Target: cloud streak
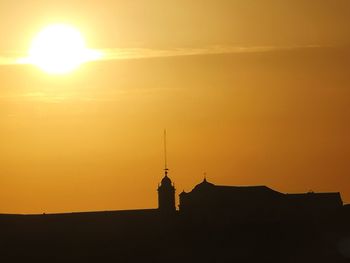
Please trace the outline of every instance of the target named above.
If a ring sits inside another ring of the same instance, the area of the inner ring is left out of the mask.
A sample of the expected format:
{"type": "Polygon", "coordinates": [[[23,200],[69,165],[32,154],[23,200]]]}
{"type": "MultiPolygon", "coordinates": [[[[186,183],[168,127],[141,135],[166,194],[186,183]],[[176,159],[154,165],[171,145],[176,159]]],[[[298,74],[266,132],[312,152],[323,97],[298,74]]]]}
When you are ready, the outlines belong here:
{"type": "MultiPolygon", "coordinates": [[[[248,47],[230,46],[213,46],[198,48],[183,48],[161,49],[133,48],[121,48],[101,49],[96,51],[100,52],[103,54],[101,58],[95,59],[99,61],[108,60],[116,60],[137,59],[150,58],[171,57],[184,56],[207,55],[223,54],[244,53],[254,53],[269,52],[281,50],[292,50],[310,48],[319,48],[322,46],[316,45],[311,45],[299,46],[252,46],[248,47]]],[[[23,57],[5,56],[0,54],[0,65],[10,65],[23,64],[24,59],[23,57]]]]}
{"type": "Polygon", "coordinates": [[[306,46],[255,46],[249,47],[227,46],[214,46],[199,48],[184,48],[162,49],[147,49],[143,48],[125,49],[108,49],[102,50],[104,55],[100,60],[112,60],[135,59],[146,58],[169,57],[184,56],[207,55],[238,53],[254,53],[269,52],[281,50],[291,50],[307,48],[317,48],[322,47],[317,45],[308,45],[306,46]]]}

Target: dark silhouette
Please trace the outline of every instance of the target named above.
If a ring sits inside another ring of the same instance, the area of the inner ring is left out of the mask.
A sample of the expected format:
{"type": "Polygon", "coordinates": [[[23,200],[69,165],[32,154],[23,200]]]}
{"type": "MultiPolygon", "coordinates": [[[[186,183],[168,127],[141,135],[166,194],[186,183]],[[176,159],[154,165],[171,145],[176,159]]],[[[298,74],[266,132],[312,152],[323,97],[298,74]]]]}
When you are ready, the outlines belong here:
{"type": "Polygon", "coordinates": [[[176,211],[175,200],[175,188],[171,181],[172,180],[168,177],[167,158],[166,137],[166,130],[164,130],[164,177],[161,182],[161,183],[158,187],[158,210],[164,214],[174,213],[176,211]]]}
{"type": "Polygon", "coordinates": [[[265,186],[236,187],[228,186],[217,186],[205,180],[188,193],[182,192],[180,196],[180,211],[175,210],[175,190],[166,167],[165,174],[158,189],[159,209],[154,209],[33,215],[0,215],[0,262],[215,262],[333,262],[350,262],[350,209],[348,205],[343,206],[339,193],[324,193],[284,194],[273,190],[265,186]]]}
{"type": "Polygon", "coordinates": [[[165,169],[165,175],[161,182],[160,186],[158,188],[158,207],[159,211],[166,213],[173,212],[177,211],[176,210],[175,201],[175,188],[171,181],[171,180],[167,175],[169,170],[165,169]]]}
{"type": "Polygon", "coordinates": [[[210,183],[205,178],[203,182],[195,186],[193,190],[189,193],[182,192],[180,195],[180,214],[193,217],[197,220],[204,218],[211,221],[224,220],[232,222],[271,221],[310,220],[315,221],[323,219],[326,217],[331,217],[341,209],[343,204],[340,193],[315,193],[311,192],[303,194],[284,194],[271,189],[265,186],[247,186],[243,187],[231,186],[218,186],[210,183]]]}

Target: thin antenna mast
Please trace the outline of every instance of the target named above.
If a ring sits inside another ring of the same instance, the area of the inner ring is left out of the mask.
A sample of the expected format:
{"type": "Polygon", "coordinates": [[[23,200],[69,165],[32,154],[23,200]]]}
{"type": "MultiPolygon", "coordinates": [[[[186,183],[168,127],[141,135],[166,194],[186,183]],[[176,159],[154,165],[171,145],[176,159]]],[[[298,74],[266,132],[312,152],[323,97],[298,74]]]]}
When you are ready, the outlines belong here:
{"type": "Polygon", "coordinates": [[[168,171],[167,160],[167,152],[166,137],[166,129],[164,129],[164,168],[165,174],[166,176],[168,171]]]}

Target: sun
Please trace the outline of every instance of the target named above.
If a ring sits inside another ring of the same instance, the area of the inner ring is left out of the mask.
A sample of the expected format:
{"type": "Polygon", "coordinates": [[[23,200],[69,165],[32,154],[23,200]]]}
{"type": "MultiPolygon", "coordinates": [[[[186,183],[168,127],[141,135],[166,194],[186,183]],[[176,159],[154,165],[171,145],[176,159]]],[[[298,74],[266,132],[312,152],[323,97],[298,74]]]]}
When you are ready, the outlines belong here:
{"type": "Polygon", "coordinates": [[[98,59],[101,57],[101,53],[95,50],[88,49],[84,39],[80,32],[72,26],[64,24],[54,24],[46,27],[40,32],[36,36],[33,40],[29,52],[29,56],[21,61],[27,63],[32,64],[40,68],[44,71],[50,74],[66,74],[78,68],[82,63],[98,59]]]}

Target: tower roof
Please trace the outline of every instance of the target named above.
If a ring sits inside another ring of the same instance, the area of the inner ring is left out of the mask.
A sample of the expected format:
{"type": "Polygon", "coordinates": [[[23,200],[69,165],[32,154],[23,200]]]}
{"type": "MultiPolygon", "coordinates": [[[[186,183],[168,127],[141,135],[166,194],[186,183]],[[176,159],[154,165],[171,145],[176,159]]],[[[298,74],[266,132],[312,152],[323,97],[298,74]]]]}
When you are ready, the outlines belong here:
{"type": "Polygon", "coordinates": [[[216,185],[214,185],[214,184],[207,181],[205,177],[202,182],[196,185],[193,190],[204,189],[210,188],[216,185]]]}
{"type": "Polygon", "coordinates": [[[171,186],[172,181],[171,183],[171,179],[166,175],[168,174],[166,174],[161,181],[162,186],[163,185],[167,185],[170,184],[171,186]]]}

